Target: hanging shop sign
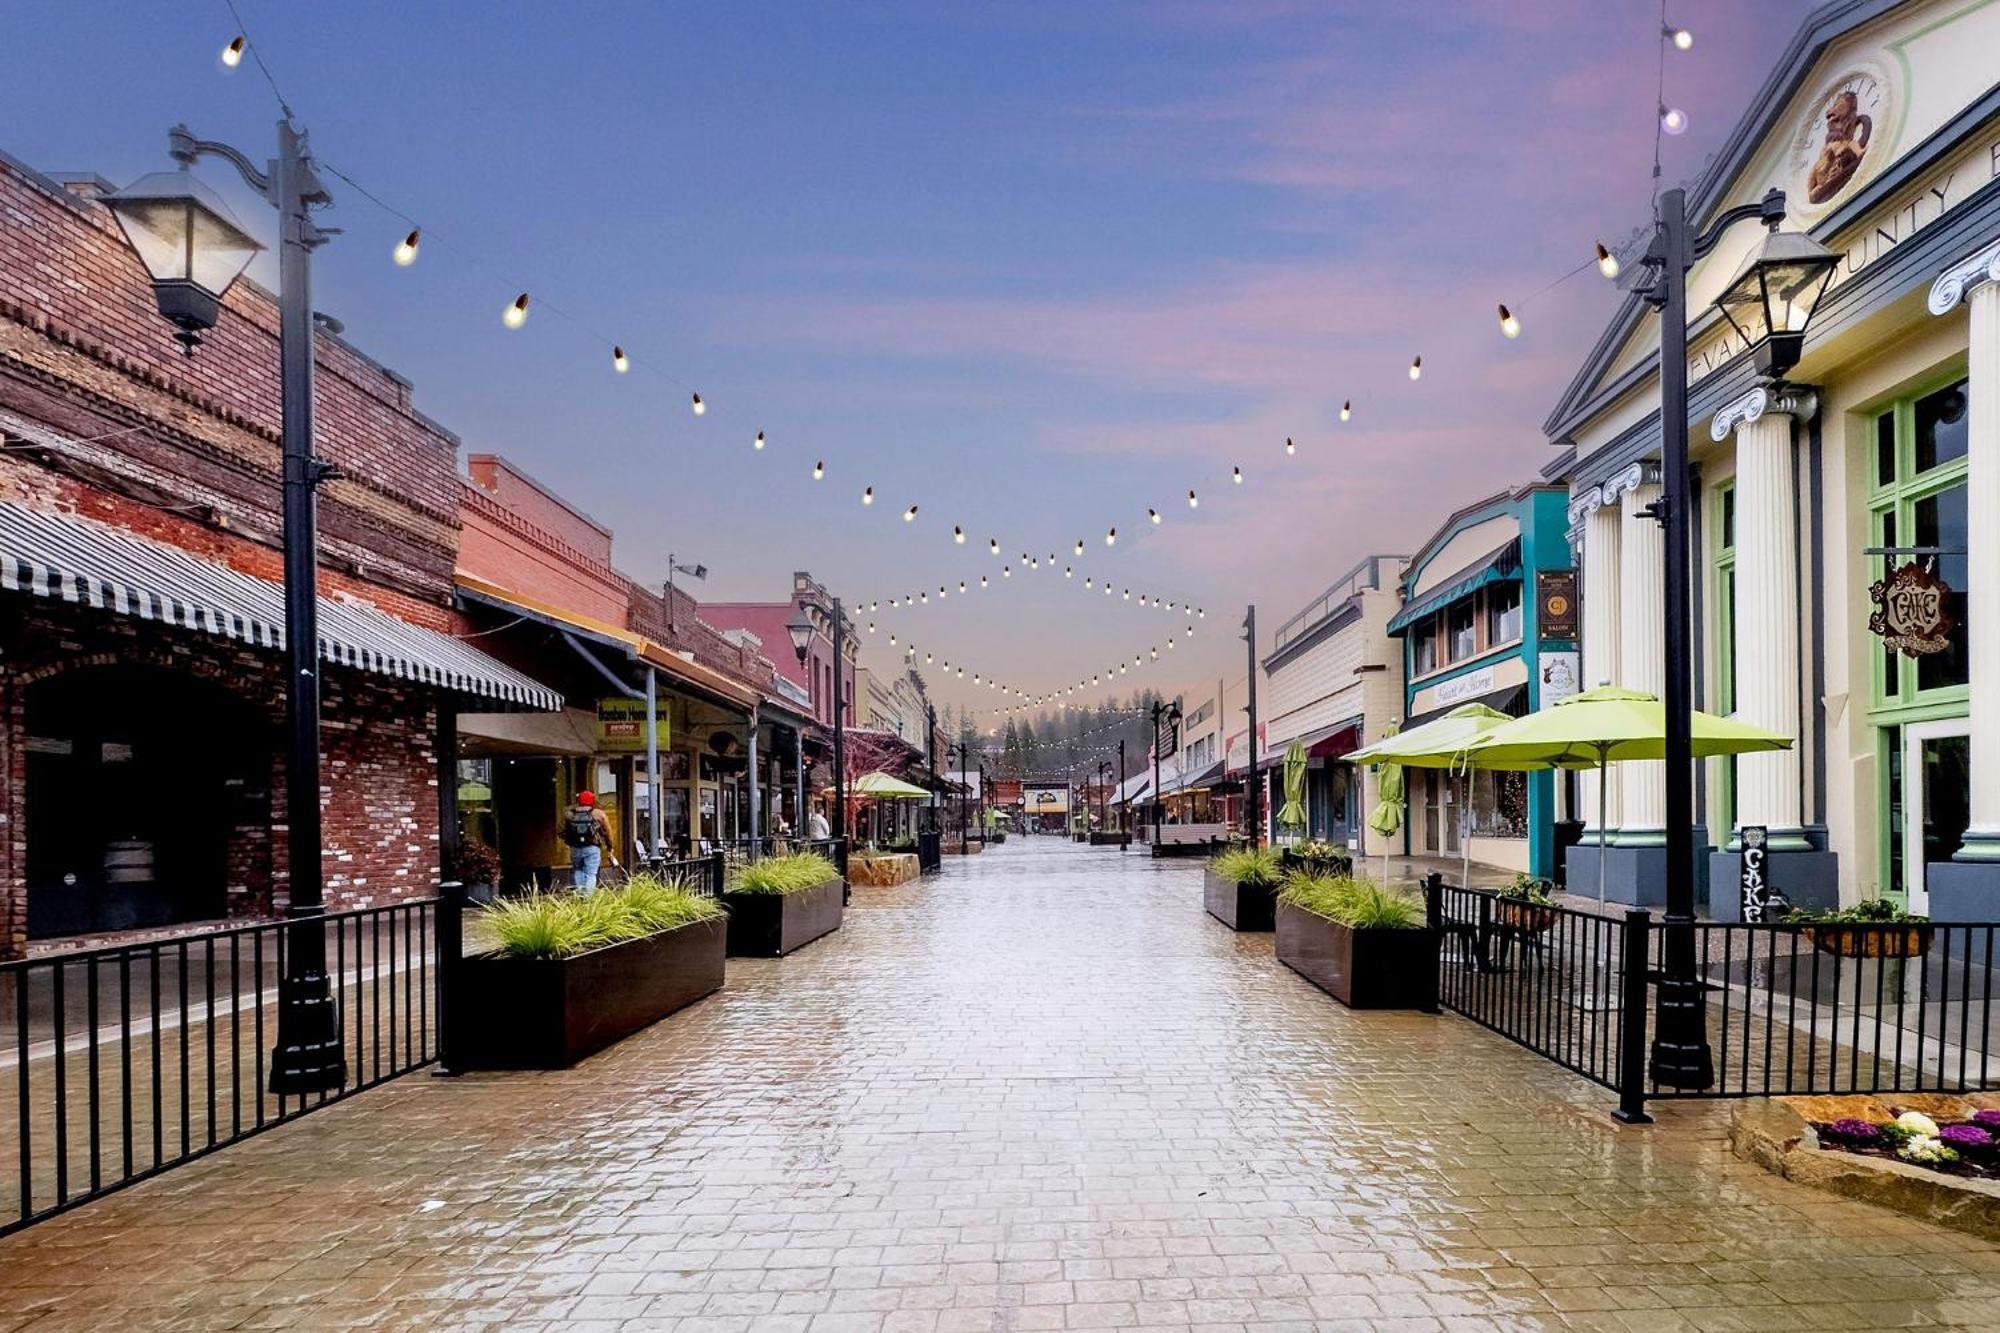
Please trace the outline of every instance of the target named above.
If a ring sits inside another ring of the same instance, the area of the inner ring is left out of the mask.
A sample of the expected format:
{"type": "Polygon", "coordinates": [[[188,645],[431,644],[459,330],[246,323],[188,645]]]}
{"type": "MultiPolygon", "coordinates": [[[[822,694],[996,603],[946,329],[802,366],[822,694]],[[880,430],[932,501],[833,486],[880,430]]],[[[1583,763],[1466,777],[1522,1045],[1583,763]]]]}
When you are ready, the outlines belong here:
{"type": "Polygon", "coordinates": [[[1537,573],[1536,583],[1538,639],[1545,641],[1577,641],[1580,637],[1580,610],[1577,573],[1572,570],[1544,570],[1537,573]]]}
{"type": "Polygon", "coordinates": [[[1538,707],[1546,707],[1580,693],[1580,653],[1576,651],[1557,651],[1540,653],[1537,667],[1539,679],[1538,707]]]}
{"type": "Polygon", "coordinates": [[[1066,814],[1070,807],[1070,790],[1067,786],[1051,787],[1024,786],[1023,795],[1024,808],[1028,814],[1066,814]]]}
{"type": "MultiPolygon", "coordinates": [[[[602,752],[630,752],[643,751],[647,748],[646,721],[646,705],[644,700],[622,697],[605,697],[597,700],[598,749],[602,752]]],[[[658,728],[658,745],[663,750],[669,747],[669,700],[660,699],[655,710],[658,728]]]]}
{"type": "Polygon", "coordinates": [[[1871,585],[1868,595],[1877,608],[1869,617],[1868,627],[1889,646],[1912,658],[1941,652],[1950,646],[1950,635],[1955,626],[1949,610],[1950,586],[1928,564],[1912,560],[1871,585]]]}
{"type": "Polygon", "coordinates": [[[1768,829],[1764,826],[1743,826],[1739,831],[1741,851],[1740,870],[1740,902],[1741,920],[1746,923],[1758,923],[1780,919],[1790,910],[1790,903],[1783,893],[1770,883],[1768,875],[1768,829]]]}

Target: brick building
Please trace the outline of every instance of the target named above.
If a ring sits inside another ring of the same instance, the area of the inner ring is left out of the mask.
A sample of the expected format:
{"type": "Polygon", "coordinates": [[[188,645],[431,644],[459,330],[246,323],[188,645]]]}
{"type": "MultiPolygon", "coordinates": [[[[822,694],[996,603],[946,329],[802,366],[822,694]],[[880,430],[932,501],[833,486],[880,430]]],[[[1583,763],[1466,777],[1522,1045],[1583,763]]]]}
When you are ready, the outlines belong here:
{"type": "MultiPolygon", "coordinates": [[[[29,939],[277,911],[285,905],[278,312],[270,295],[246,280],[236,284],[197,356],[185,358],[158,314],[148,279],[97,198],[110,187],[96,178],[55,180],[0,155],[0,503],[0,957],[19,956],[29,939]]],[[[339,470],[319,491],[325,865],[328,904],[343,907],[430,894],[438,881],[436,734],[442,700],[468,711],[554,707],[553,694],[452,636],[461,484],[454,437],[413,409],[410,384],[322,328],[316,336],[318,454],[339,470]]]]}

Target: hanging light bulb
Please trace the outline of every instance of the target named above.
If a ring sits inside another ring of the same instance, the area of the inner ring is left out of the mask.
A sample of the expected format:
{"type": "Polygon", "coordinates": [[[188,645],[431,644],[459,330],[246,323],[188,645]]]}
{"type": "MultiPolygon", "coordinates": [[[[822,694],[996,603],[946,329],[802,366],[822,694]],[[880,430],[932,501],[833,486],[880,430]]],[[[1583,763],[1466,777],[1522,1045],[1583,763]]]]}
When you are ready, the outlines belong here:
{"type": "Polygon", "coordinates": [[[393,263],[401,267],[408,267],[415,263],[418,257],[420,241],[420,228],[414,228],[396,246],[392,252],[393,263]]]}
{"type": "Polygon", "coordinates": [[[869,610],[872,612],[879,611],[879,601],[871,602],[869,610]]]}
{"type": "Polygon", "coordinates": [[[1422,370],[1422,358],[1419,354],[1413,360],[1408,372],[1409,380],[1416,381],[1420,379],[1422,370]]]}
{"type": "Polygon", "coordinates": [[[871,621],[867,627],[867,632],[871,634],[876,633],[876,627],[875,623],[871,621]]]}
{"type": "Polygon", "coordinates": [[[896,634],[891,633],[888,640],[890,645],[894,646],[897,642],[896,634]]]}
{"type": "Polygon", "coordinates": [[[1194,632],[1192,624],[1186,627],[1186,637],[1192,638],[1194,632]]]}
{"type": "Polygon", "coordinates": [[[1688,126],[1688,117],[1680,108],[1661,106],[1659,110],[1661,126],[1667,134],[1677,136],[1683,134],[1688,126]]]}
{"type": "Polygon", "coordinates": [[[224,67],[235,68],[240,64],[247,44],[245,36],[237,34],[221,52],[221,60],[224,67]]]}
{"type": "Polygon", "coordinates": [[[1514,339],[1519,336],[1521,329],[1520,323],[1505,304],[1498,304],[1498,310],[1501,330],[1504,336],[1509,339],[1514,339]]]}
{"type": "Polygon", "coordinates": [[[1663,33],[1679,51],[1689,51],[1695,42],[1691,31],[1685,28],[1664,27],[1663,33]]]}
{"type": "Polygon", "coordinates": [[[1104,594],[1108,596],[1112,594],[1112,589],[1108,582],[1103,585],[1102,586],[1104,594]]]}
{"type": "Polygon", "coordinates": [[[954,524],[953,533],[953,540],[955,544],[964,544],[966,539],[962,527],[954,524]]]}
{"type": "Polygon", "coordinates": [[[908,508],[903,516],[904,522],[910,522],[914,520],[918,512],[918,506],[914,504],[908,508]]]}
{"type": "Polygon", "coordinates": [[[1600,242],[1595,245],[1597,267],[1601,275],[1607,279],[1615,279],[1621,270],[1617,257],[1600,242]]]}
{"type": "Polygon", "coordinates": [[[753,449],[760,451],[764,449],[766,444],[766,436],[764,431],[759,430],[756,435],[753,441],[753,449]]]}
{"type": "Polygon", "coordinates": [[[1197,617],[1205,619],[1205,610],[1197,607],[1197,617]]]}
{"type": "Polygon", "coordinates": [[[987,576],[982,575],[980,579],[980,585],[982,589],[989,587],[989,582],[987,576]]]}
{"type": "Polygon", "coordinates": [[[1011,579],[1011,566],[1003,565],[1003,569],[1002,573],[1003,579],[1011,579]]]}
{"type": "Polygon", "coordinates": [[[1352,409],[1351,400],[1345,400],[1339,414],[1339,418],[1342,423],[1349,421],[1352,409]]]}
{"type": "Polygon", "coordinates": [[[1086,588],[1089,589],[1094,587],[1092,576],[1086,576],[1086,588]]]}
{"type": "Polygon", "coordinates": [[[812,476],[815,481],[823,479],[825,468],[824,461],[816,461],[812,472],[812,476]]]}
{"type": "Polygon", "coordinates": [[[965,581],[961,580],[958,584],[958,589],[963,595],[967,590],[967,585],[965,581]]]}
{"type": "Polygon", "coordinates": [[[1147,596],[1142,593],[1139,599],[1139,604],[1143,609],[1147,604],[1147,596]]]}
{"type": "Polygon", "coordinates": [[[1115,527],[1111,527],[1108,531],[1105,539],[1105,543],[1107,547],[1115,546],[1117,538],[1117,531],[1115,527]]]}
{"type": "Polygon", "coordinates": [[[629,372],[630,362],[622,346],[615,345],[613,351],[612,362],[615,372],[621,374],[629,372]]]}
{"type": "Polygon", "coordinates": [[[989,539],[989,550],[991,554],[997,557],[1000,553],[1000,548],[996,538],[989,539]]]}
{"type": "Polygon", "coordinates": [[[920,600],[922,604],[928,604],[928,592],[926,591],[920,593],[920,600]]]}
{"type": "Polygon", "coordinates": [[[1150,522],[1155,525],[1159,525],[1163,520],[1157,511],[1149,507],[1147,511],[1150,522]]]}
{"type": "Polygon", "coordinates": [[[926,650],[924,657],[925,663],[928,665],[932,663],[933,659],[933,654],[926,650]]]}
{"type": "Polygon", "coordinates": [[[1131,600],[1131,594],[1129,588],[1123,590],[1122,599],[1127,601],[1131,600]]]}
{"type": "Polygon", "coordinates": [[[873,504],[874,500],[874,494],[872,485],[865,488],[860,500],[864,506],[869,506],[873,504]]]}
{"type": "Polygon", "coordinates": [[[1232,480],[1234,484],[1241,485],[1244,479],[1240,466],[1236,466],[1232,468],[1232,480]]]}
{"type": "Polygon", "coordinates": [[[1171,650],[1174,646],[1175,641],[1170,636],[1165,640],[1165,644],[1168,650],[1171,650]]]}
{"type": "Polygon", "coordinates": [[[528,314],[530,295],[523,291],[503,312],[503,324],[510,329],[519,329],[525,324],[528,314]]]}
{"type": "Polygon", "coordinates": [[[1065,575],[1066,579],[1073,579],[1073,566],[1065,566],[1065,575]]]}
{"type": "Polygon", "coordinates": [[[974,684],[977,685],[981,683],[981,677],[979,673],[975,672],[972,679],[974,684]]]}
{"type": "Polygon", "coordinates": [[[1199,500],[1197,494],[1194,490],[1190,489],[1188,493],[1188,505],[1190,509],[1197,509],[1199,506],[1199,500]]]}
{"type": "Polygon", "coordinates": [[[1292,437],[1287,437],[1285,441],[1285,451],[1289,457],[1295,455],[1295,445],[1292,437]]]}

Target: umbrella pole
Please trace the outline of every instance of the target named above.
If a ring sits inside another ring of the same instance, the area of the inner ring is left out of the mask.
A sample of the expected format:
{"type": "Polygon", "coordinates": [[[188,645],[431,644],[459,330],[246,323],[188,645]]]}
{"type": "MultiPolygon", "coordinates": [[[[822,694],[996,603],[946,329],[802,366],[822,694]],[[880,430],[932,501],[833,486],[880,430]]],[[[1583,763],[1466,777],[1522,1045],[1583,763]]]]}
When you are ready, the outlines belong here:
{"type": "Polygon", "coordinates": [[[1470,889],[1469,874],[1469,798],[1470,771],[1468,766],[1461,776],[1461,801],[1459,815],[1462,858],[1461,887],[1470,889]]]}
{"type": "Polygon", "coordinates": [[[1600,746],[1599,762],[1598,825],[1599,830],[1598,883],[1600,907],[1606,902],[1606,830],[1605,826],[1607,802],[1606,797],[1606,750],[1600,746]]]}

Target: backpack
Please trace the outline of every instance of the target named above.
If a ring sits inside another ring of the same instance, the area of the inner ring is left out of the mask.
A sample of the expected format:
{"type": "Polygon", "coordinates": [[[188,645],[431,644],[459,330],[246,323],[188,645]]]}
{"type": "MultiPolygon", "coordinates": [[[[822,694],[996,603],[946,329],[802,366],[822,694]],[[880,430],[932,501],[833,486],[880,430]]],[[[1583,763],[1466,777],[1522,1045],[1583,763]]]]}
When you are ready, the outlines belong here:
{"type": "Polygon", "coordinates": [[[573,849],[580,849],[594,845],[598,839],[592,810],[588,807],[576,806],[570,809],[560,829],[560,835],[565,844],[573,849]]]}

